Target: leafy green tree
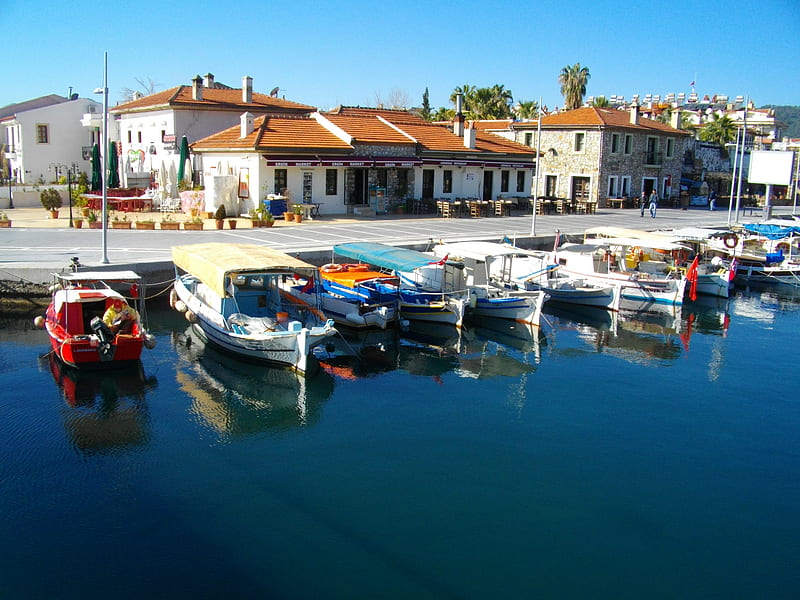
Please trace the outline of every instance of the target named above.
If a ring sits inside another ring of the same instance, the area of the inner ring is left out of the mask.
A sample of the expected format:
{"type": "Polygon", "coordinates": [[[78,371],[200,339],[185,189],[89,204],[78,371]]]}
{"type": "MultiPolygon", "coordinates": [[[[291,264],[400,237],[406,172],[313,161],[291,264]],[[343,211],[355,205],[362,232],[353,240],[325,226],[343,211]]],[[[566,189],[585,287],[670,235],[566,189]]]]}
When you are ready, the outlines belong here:
{"type": "Polygon", "coordinates": [[[734,141],[736,134],[736,126],[732,119],[726,115],[721,115],[714,113],[712,120],[704,125],[699,134],[699,138],[703,141],[706,141],[722,145],[734,141]]]}
{"type": "Polygon", "coordinates": [[[455,110],[444,107],[439,107],[436,111],[432,113],[431,118],[432,121],[452,121],[455,115],[455,110]]]}
{"type": "Polygon", "coordinates": [[[450,101],[455,104],[458,93],[462,94],[462,112],[467,119],[497,119],[508,118],[512,116],[511,104],[514,96],[510,90],[505,89],[504,85],[496,84],[491,87],[478,88],[469,84],[462,87],[456,87],[450,97],[450,101]]]}
{"type": "Polygon", "coordinates": [[[429,91],[427,86],[423,94],[422,102],[422,106],[420,112],[420,116],[427,121],[431,121],[431,109],[429,99],[429,91]]]}
{"type": "Polygon", "coordinates": [[[583,103],[583,98],[586,93],[586,88],[590,75],[588,67],[582,67],[579,62],[574,65],[568,65],[563,67],[558,79],[561,86],[561,93],[565,100],[565,108],[568,110],[579,108],[583,103]]]}
{"type": "Polygon", "coordinates": [[[606,108],[610,107],[610,103],[608,99],[604,96],[599,96],[594,98],[590,104],[592,107],[601,108],[606,108]]]}

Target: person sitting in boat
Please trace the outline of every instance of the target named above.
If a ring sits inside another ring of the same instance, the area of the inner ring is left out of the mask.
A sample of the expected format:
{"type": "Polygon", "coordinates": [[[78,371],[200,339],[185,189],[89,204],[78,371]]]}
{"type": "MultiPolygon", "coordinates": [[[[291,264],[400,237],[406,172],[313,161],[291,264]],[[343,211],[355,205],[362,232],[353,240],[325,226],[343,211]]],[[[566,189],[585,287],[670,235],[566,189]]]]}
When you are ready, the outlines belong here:
{"type": "Polygon", "coordinates": [[[137,311],[120,298],[114,298],[104,314],[102,320],[114,334],[121,333],[130,333],[134,324],[139,318],[137,311]]]}

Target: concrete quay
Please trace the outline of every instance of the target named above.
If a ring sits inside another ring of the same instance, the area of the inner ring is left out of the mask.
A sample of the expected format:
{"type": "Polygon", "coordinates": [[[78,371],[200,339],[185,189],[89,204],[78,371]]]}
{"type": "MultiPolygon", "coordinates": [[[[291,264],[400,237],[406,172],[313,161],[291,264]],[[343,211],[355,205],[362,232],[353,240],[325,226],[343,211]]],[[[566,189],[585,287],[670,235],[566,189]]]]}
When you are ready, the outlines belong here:
{"type": "MultiPolygon", "coordinates": [[[[4,211],[12,221],[12,228],[0,230],[2,257],[0,261],[0,296],[33,286],[50,285],[53,273],[68,270],[72,257],[77,257],[85,269],[98,270],[131,269],[141,274],[148,286],[170,282],[174,276],[170,248],[175,245],[209,242],[249,243],[269,246],[318,265],[332,261],[331,249],[335,244],[354,241],[371,241],[423,250],[433,241],[500,240],[506,236],[525,248],[551,248],[557,229],[565,237],[577,240],[588,227],[614,226],[648,230],[693,227],[727,228],[729,220],[727,208],[719,208],[715,211],[693,207],[689,209],[660,208],[655,219],[634,209],[603,208],[590,215],[537,215],[534,220],[531,215],[472,218],[441,218],[436,215],[381,215],[369,217],[347,216],[326,216],[297,224],[276,220],[275,227],[252,229],[248,219],[240,218],[236,229],[217,230],[213,220],[205,221],[203,231],[134,230],[110,229],[106,230],[106,252],[108,263],[103,262],[103,230],[69,228],[69,213],[62,208],[58,219],[53,219],[41,208],[8,209],[4,211]]],[[[759,222],[762,218],[760,214],[733,214],[729,215],[731,224],[759,222]]],[[[129,218],[134,221],[150,217],[158,223],[161,217],[158,213],[130,213],[129,218]]],[[[790,217],[792,207],[775,207],[773,217],[790,217]]],[[[186,215],[176,215],[174,220],[186,220],[186,215]]]]}

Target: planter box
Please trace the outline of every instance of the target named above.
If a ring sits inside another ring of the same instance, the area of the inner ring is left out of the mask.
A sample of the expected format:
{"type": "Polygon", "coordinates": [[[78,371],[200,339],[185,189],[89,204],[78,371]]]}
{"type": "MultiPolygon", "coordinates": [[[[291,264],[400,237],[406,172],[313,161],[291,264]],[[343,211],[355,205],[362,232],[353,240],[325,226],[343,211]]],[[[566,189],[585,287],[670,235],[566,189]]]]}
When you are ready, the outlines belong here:
{"type": "Polygon", "coordinates": [[[179,230],[180,226],[180,222],[174,221],[176,222],[161,222],[159,226],[161,230],[179,230]]]}
{"type": "Polygon", "coordinates": [[[183,224],[184,230],[188,230],[195,231],[203,230],[203,223],[196,223],[184,222],[183,224]]]}
{"type": "Polygon", "coordinates": [[[11,220],[0,220],[0,228],[10,228],[11,226],[11,220]]]}
{"type": "Polygon", "coordinates": [[[137,229],[148,230],[154,230],[155,228],[155,223],[153,222],[136,222],[135,224],[135,228],[137,229]]]}
{"type": "Polygon", "coordinates": [[[252,228],[261,228],[266,226],[266,222],[265,221],[255,220],[251,220],[251,224],[252,228]]]}
{"type": "Polygon", "coordinates": [[[111,228],[114,229],[131,229],[132,223],[127,221],[123,222],[113,222],[112,220],[111,224],[111,228]]]}
{"type": "Polygon", "coordinates": [[[102,222],[100,221],[92,221],[88,222],[89,229],[102,229],[102,222]]]}

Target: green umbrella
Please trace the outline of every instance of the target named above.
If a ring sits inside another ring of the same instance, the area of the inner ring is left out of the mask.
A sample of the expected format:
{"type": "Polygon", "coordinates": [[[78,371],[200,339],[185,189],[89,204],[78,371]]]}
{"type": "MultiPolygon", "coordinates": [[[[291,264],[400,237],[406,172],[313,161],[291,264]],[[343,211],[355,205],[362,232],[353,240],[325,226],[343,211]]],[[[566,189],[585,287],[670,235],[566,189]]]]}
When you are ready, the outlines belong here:
{"type": "MultiPolygon", "coordinates": [[[[189,158],[189,149],[187,137],[183,136],[181,141],[180,152],[179,164],[178,171],[178,182],[182,181],[186,175],[186,163],[189,158]]],[[[191,177],[191,172],[189,172],[189,177],[191,177]]]]}
{"type": "Polygon", "coordinates": [[[99,191],[102,187],[102,168],[98,144],[93,144],[91,163],[92,167],[91,184],[91,191],[99,191]]]}
{"type": "Polygon", "coordinates": [[[109,144],[108,155],[108,188],[119,188],[120,184],[118,169],[118,159],[115,142],[111,141],[109,144]]]}

